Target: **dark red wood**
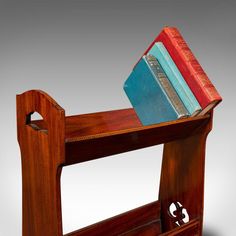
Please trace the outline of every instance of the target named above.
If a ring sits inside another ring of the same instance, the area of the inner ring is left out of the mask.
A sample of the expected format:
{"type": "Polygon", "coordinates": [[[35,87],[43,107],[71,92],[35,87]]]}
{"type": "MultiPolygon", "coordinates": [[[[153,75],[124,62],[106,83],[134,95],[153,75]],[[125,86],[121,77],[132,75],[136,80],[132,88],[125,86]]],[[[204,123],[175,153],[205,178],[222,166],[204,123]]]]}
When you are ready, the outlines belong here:
{"type": "Polygon", "coordinates": [[[81,128],[84,126],[76,126],[76,123],[82,124],[84,119],[83,115],[71,117],[69,121],[67,119],[66,154],[66,158],[65,165],[68,165],[116,154],[155,145],[183,138],[197,132],[201,132],[201,127],[210,120],[210,116],[198,117],[185,119],[148,126],[141,126],[132,108],[128,110],[122,110],[102,113],[102,115],[96,113],[89,116],[85,115],[87,119],[85,129],[81,128]],[[105,119],[112,120],[112,122],[104,123],[105,119]],[[81,129],[82,131],[83,135],[79,134],[81,129]]]}
{"type": "Polygon", "coordinates": [[[64,163],[65,157],[65,112],[53,99],[43,92],[41,91],[32,90],[17,96],[17,117],[18,139],[21,151],[22,169],[22,181],[23,203],[23,236],[62,236],[62,231],[61,207],[60,184],[61,164],[64,163]],[[48,133],[42,132],[31,127],[30,116],[33,112],[38,112],[43,117],[46,124],[47,124],[48,133]]]}
{"type": "Polygon", "coordinates": [[[170,203],[180,202],[187,211],[190,219],[199,219],[201,226],[199,232],[202,232],[203,211],[204,189],[204,176],[205,152],[206,138],[212,127],[212,122],[211,120],[203,125],[202,132],[189,136],[183,139],[176,140],[169,143],[164,144],[164,149],[160,184],[159,199],[161,203],[161,219],[163,232],[165,232],[173,229],[177,226],[176,221],[180,223],[179,219],[174,217],[170,217],[169,209],[170,203]]]}
{"type": "Polygon", "coordinates": [[[156,235],[160,233],[160,205],[158,201],[151,203],[135,209],[122,214],[100,222],[77,231],[65,235],[68,236],[88,236],[107,235],[111,236],[124,235],[137,235],[138,232],[156,232],[150,235],[156,235]]]}
{"type": "Polygon", "coordinates": [[[185,236],[202,235],[203,211],[204,170],[206,138],[212,127],[213,114],[147,126],[142,126],[133,109],[127,109],[65,117],[65,112],[52,98],[42,91],[32,90],[17,96],[17,119],[18,139],[21,151],[22,166],[23,210],[23,236],[62,236],[62,226],[60,180],[61,171],[63,166],[77,163],[150,146],[164,143],[164,150],[160,184],[159,201],[141,207],[66,235],[68,236],[117,235],[129,236],[134,235],[150,236],[159,235],[185,236]],[[37,112],[43,117],[43,121],[31,121],[32,112],[37,112]],[[170,212],[169,207],[172,202],[177,208],[175,212],[170,212]],[[190,220],[189,224],[185,222],[186,217],[183,209],[187,210],[190,220]],[[177,226],[176,222],[181,225],[177,226]]]}
{"type": "MultiPolygon", "coordinates": [[[[79,115],[69,116],[66,117],[66,127],[65,134],[66,142],[71,142],[82,139],[91,137],[102,134],[109,133],[116,131],[125,130],[133,128],[142,127],[142,125],[137,116],[133,108],[127,108],[129,109],[124,109],[109,111],[99,112],[79,115]]],[[[43,120],[32,121],[34,125],[36,125],[40,129],[46,129],[46,124],[43,120]]]]}
{"type": "Polygon", "coordinates": [[[66,117],[66,142],[72,142],[79,139],[87,137],[92,137],[101,134],[124,130],[133,128],[142,127],[142,125],[135,112],[133,108],[124,109],[109,111],[99,112],[74,116],[70,116],[66,117]]]}
{"type": "Polygon", "coordinates": [[[158,235],[161,236],[197,236],[201,235],[199,228],[200,228],[200,225],[198,220],[193,220],[179,227],[162,234],[158,235]]]}
{"type": "Polygon", "coordinates": [[[151,222],[147,224],[140,227],[138,227],[132,230],[120,235],[121,236],[156,236],[160,234],[161,233],[160,222],[158,221],[154,221],[156,222],[151,222]]]}
{"type": "MultiPolygon", "coordinates": [[[[116,154],[137,149],[168,142],[188,136],[192,133],[201,132],[201,127],[211,119],[209,115],[191,118],[147,126],[142,126],[134,110],[132,109],[124,109],[122,110],[118,110],[66,117],[66,129],[65,133],[66,143],[66,159],[64,165],[68,165],[82,162],[102,157],[116,154]]],[[[42,129],[46,128],[45,124],[41,121],[36,121],[33,123],[42,129]]]]}

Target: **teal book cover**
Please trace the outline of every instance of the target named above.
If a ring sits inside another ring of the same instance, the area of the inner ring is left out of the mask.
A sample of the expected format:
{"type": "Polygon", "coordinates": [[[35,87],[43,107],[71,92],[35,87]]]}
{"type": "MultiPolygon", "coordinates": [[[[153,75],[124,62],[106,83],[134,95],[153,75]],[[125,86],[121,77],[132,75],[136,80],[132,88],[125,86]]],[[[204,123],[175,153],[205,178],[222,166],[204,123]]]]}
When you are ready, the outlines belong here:
{"type": "Polygon", "coordinates": [[[146,57],[149,57],[144,55],[136,65],[126,81],[125,82],[123,87],[129,99],[139,118],[143,125],[149,125],[169,121],[175,120],[186,116],[186,114],[179,114],[168,96],[160,82],[156,77],[149,64],[146,57]]]}
{"type": "Polygon", "coordinates": [[[153,46],[149,51],[148,54],[150,54],[156,57],[167,76],[170,81],[177,92],[180,98],[184,104],[191,116],[195,116],[196,115],[202,110],[201,107],[198,102],[191,90],[185,81],[185,80],[178,69],[167,50],[163,44],[162,42],[156,42],[153,46]]]}

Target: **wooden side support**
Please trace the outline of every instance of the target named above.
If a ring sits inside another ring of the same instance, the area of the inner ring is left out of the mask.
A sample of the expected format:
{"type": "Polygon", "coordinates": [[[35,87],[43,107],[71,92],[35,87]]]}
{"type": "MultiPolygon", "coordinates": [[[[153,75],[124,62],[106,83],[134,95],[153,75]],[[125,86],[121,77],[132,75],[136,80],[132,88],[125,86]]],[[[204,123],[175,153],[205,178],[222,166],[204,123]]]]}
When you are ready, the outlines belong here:
{"type": "Polygon", "coordinates": [[[161,203],[161,219],[163,232],[170,231],[192,219],[198,219],[200,223],[199,230],[197,235],[202,235],[203,208],[204,202],[204,179],[205,157],[206,138],[212,127],[212,113],[211,115],[211,119],[192,135],[183,139],[176,140],[169,143],[164,144],[164,151],[163,156],[161,178],[160,182],[159,199],[161,203]],[[171,204],[174,209],[171,209],[171,204]]]}
{"type": "Polygon", "coordinates": [[[42,91],[32,90],[17,96],[17,117],[18,141],[20,145],[22,162],[23,212],[23,236],[62,236],[62,226],[60,190],[60,179],[61,169],[60,165],[64,162],[65,158],[64,142],[65,122],[65,112],[54,100],[42,91]],[[38,112],[43,118],[47,126],[47,131],[38,129],[31,125],[31,121],[30,117],[33,112],[38,112]]]}
{"type": "Polygon", "coordinates": [[[196,117],[150,126],[141,126],[131,110],[114,111],[69,117],[66,121],[65,112],[48,94],[38,90],[32,90],[17,96],[17,123],[18,139],[21,151],[22,167],[23,211],[23,236],[63,236],[61,206],[60,178],[62,167],[64,166],[115,154],[164,143],[164,148],[159,195],[159,201],[149,204],[71,233],[65,236],[104,236],[157,236],[175,236],[202,236],[202,231],[204,192],[204,171],[206,138],[212,127],[212,114],[201,117],[196,117]],[[42,116],[43,121],[32,121],[31,116],[35,111],[42,116]]]}

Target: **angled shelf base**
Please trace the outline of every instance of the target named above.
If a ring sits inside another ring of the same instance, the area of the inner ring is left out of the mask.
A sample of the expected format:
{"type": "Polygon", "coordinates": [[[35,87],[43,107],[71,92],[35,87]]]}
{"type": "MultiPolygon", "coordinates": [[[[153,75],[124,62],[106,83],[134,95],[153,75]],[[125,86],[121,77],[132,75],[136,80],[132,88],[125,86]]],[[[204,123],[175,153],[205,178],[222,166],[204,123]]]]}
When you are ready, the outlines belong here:
{"type": "MultiPolygon", "coordinates": [[[[137,149],[151,146],[169,142],[189,136],[194,133],[200,132],[202,127],[210,121],[210,115],[184,119],[147,126],[143,126],[140,122],[134,110],[130,108],[131,109],[126,109],[102,112],[73,116],[69,116],[65,117],[65,136],[66,158],[64,165],[68,165],[95,159],[102,157],[116,154],[137,149]],[[106,147],[106,149],[98,150],[99,146],[106,147]],[[90,151],[96,148],[96,153],[90,151]]],[[[38,131],[39,130],[45,131],[47,129],[44,121],[39,120],[33,122],[38,131]]]]}
{"type": "Polygon", "coordinates": [[[154,202],[71,233],[65,236],[89,236],[102,235],[111,236],[120,235],[124,236],[137,235],[159,236],[174,235],[190,236],[202,235],[203,212],[204,170],[206,138],[212,127],[213,113],[202,116],[189,118],[148,126],[143,126],[132,108],[72,116],[65,116],[65,111],[46,93],[36,90],[31,90],[17,96],[17,117],[18,139],[21,150],[22,165],[23,209],[23,236],[62,236],[62,225],[60,179],[61,169],[65,166],[155,145],[164,144],[160,184],[158,201],[154,202]],[[42,116],[43,120],[31,120],[31,116],[36,111],[42,116]]]}
{"type": "Polygon", "coordinates": [[[70,233],[64,236],[87,236],[108,235],[113,236],[117,235],[122,236],[132,236],[136,235],[153,236],[171,236],[182,236],[199,235],[200,223],[198,220],[192,220],[184,225],[162,234],[161,229],[160,204],[159,200],[155,202],[151,203],[130,211],[124,213],[106,220],[97,223],[92,225],[70,233]]]}

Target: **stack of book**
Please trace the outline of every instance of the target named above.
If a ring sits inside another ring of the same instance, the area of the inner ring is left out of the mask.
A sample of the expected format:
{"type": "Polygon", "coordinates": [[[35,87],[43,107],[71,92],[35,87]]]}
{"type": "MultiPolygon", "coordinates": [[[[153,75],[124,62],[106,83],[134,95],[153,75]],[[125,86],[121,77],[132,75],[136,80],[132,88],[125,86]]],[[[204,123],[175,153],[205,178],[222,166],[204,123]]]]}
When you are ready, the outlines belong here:
{"type": "Polygon", "coordinates": [[[124,84],[124,89],[130,101],[143,125],[149,125],[189,117],[204,115],[213,109],[222,99],[214,86],[209,79],[176,27],[165,27],[150,45],[136,65],[124,84]]]}

